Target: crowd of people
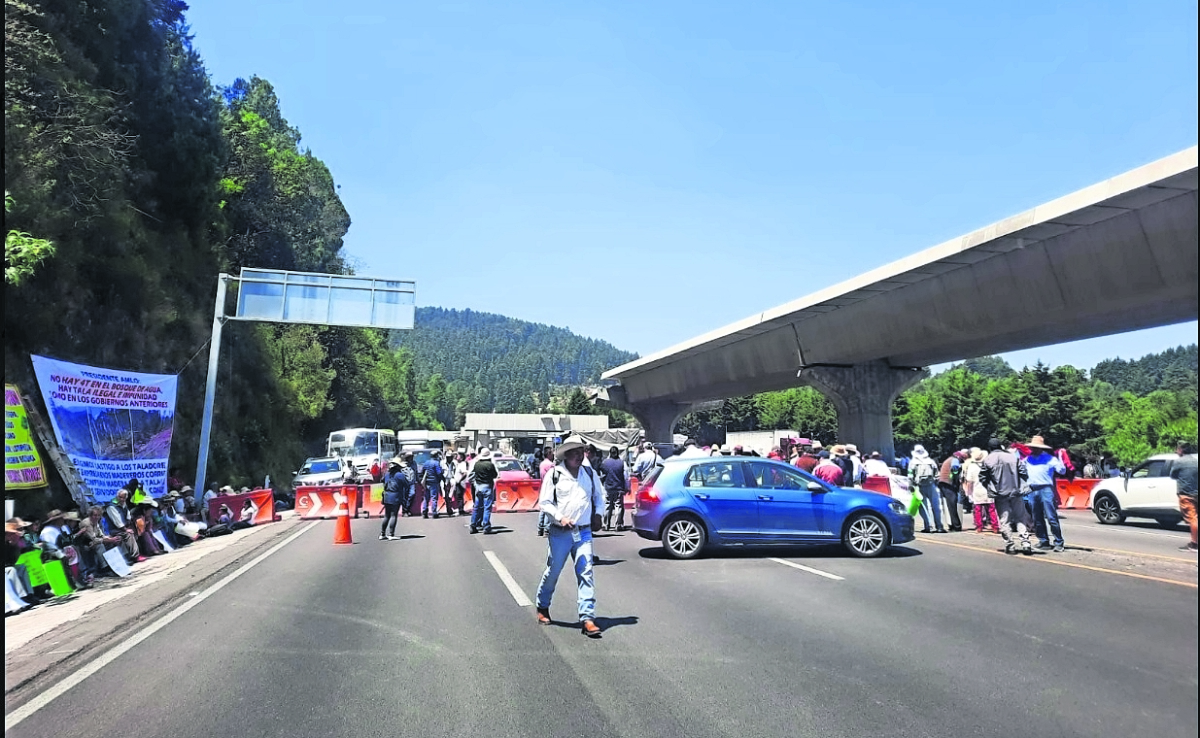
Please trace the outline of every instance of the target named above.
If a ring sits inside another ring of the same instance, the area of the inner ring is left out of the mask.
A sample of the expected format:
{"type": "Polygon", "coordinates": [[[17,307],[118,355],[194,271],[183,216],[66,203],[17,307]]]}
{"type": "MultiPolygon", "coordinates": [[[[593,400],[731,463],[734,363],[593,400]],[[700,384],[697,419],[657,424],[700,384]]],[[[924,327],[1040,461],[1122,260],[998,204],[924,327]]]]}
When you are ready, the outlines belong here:
{"type": "Polygon", "coordinates": [[[31,575],[29,568],[54,561],[61,562],[67,583],[73,590],[90,588],[98,577],[121,576],[118,571],[188,545],[201,538],[223,535],[252,525],[259,509],[252,499],[245,499],[236,514],[229,505],[218,504],[216,514],[209,519],[209,500],[236,494],[230,486],[213,488],[197,501],[193,488],[171,475],[168,480],[169,491],[157,497],[150,496],[137,478],[130,479],[107,504],[66,511],[55,509],[39,519],[26,521],[16,516],[5,523],[6,614],[21,611],[55,597],[50,585],[31,575]],[[25,555],[37,552],[35,562],[25,555]]]}

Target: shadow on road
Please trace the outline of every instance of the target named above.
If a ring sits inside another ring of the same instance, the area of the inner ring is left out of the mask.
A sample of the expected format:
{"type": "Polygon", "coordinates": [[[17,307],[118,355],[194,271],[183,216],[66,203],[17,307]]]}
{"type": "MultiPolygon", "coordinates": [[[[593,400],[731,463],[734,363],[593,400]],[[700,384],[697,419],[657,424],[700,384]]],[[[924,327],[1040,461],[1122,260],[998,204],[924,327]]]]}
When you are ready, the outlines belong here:
{"type": "Polygon", "coordinates": [[[601,559],[595,557],[593,562],[595,566],[606,566],[613,565],[626,562],[624,559],[601,559]]]}
{"type": "MultiPolygon", "coordinates": [[[[754,546],[735,546],[715,548],[706,548],[698,558],[705,559],[729,559],[778,557],[804,559],[858,559],[840,544],[816,545],[778,545],[766,544],[754,546]]],[[[904,546],[894,546],[887,549],[879,558],[905,558],[924,555],[921,550],[904,546]]],[[[661,547],[648,547],[639,550],[639,556],[648,559],[661,559],[665,560],[670,558],[661,547]]]]}
{"type": "MultiPolygon", "coordinates": [[[[598,617],[594,617],[594,622],[602,631],[606,632],[612,628],[625,625],[637,625],[640,619],[636,616],[610,617],[598,617]]],[[[569,622],[553,620],[550,625],[557,627],[578,630],[582,627],[579,622],[569,622]]]]}

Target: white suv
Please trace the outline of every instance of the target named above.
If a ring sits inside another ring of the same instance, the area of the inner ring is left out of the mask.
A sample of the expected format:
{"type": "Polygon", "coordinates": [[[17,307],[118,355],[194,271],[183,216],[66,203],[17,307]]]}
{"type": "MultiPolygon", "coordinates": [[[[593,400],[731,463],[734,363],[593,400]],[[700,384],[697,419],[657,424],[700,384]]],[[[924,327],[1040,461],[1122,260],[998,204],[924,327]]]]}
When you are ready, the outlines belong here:
{"type": "Polygon", "coordinates": [[[1105,479],[1097,483],[1091,492],[1089,505],[1101,524],[1116,524],[1124,522],[1127,517],[1154,518],[1163,528],[1174,528],[1182,519],[1178,501],[1176,481],[1170,477],[1171,468],[1178,456],[1174,454],[1159,454],[1151,457],[1129,471],[1124,476],[1105,479]]]}

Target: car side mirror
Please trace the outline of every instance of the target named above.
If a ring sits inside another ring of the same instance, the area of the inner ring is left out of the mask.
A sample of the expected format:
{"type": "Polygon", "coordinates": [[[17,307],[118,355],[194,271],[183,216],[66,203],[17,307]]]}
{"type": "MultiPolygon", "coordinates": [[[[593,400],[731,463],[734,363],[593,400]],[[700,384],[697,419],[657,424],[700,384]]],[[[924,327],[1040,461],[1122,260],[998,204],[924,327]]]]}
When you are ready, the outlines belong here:
{"type": "Polygon", "coordinates": [[[808,490],[813,493],[827,493],[828,489],[823,485],[818,482],[810,481],[807,486],[808,490]]]}

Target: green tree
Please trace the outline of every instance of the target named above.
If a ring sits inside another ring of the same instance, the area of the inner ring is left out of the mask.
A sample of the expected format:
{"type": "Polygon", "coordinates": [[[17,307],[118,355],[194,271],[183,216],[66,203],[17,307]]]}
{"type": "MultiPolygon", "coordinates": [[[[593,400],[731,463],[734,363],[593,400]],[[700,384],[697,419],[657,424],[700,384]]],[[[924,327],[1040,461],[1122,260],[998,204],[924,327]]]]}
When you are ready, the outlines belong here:
{"type": "Polygon", "coordinates": [[[566,404],[565,413],[569,415],[590,415],[595,413],[595,408],[589,401],[586,394],[579,388],[575,388],[571,393],[566,404]]]}

